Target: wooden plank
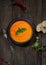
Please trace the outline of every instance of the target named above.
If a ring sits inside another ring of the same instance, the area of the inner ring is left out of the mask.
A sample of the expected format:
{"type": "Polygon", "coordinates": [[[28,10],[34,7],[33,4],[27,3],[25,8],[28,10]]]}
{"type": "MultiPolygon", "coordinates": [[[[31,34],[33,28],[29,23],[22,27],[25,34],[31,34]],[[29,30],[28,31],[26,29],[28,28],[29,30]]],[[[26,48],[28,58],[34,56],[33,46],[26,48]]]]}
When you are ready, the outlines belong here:
{"type": "MultiPolygon", "coordinates": [[[[43,0],[43,4],[42,15],[42,21],[46,20],[46,0],[43,0]]],[[[46,42],[45,44],[46,40],[46,34],[42,34],[42,45],[46,45],[46,42]]]]}
{"type": "MultiPolygon", "coordinates": [[[[1,0],[0,3],[0,19],[1,19],[0,23],[2,28],[6,29],[9,23],[12,19],[12,7],[8,5],[12,3],[11,2],[10,0],[3,0],[5,1],[1,0]]],[[[0,56],[1,56],[7,61],[10,63],[12,63],[12,56],[11,51],[9,45],[10,44],[8,40],[3,37],[3,35],[0,35],[0,56]]]]}
{"type": "MultiPolygon", "coordinates": [[[[43,4],[42,13],[42,21],[46,20],[46,0],[43,0],[43,4]]],[[[42,65],[46,65],[46,51],[43,51],[42,54],[42,65]]],[[[45,46],[46,48],[46,34],[43,34],[42,32],[42,46],[45,46]]]]}
{"type": "Polygon", "coordinates": [[[42,54],[42,65],[46,65],[46,52],[45,50],[42,54]]]}
{"type": "MultiPolygon", "coordinates": [[[[10,5],[9,7],[9,0],[8,1],[6,0],[7,1],[2,1],[2,3],[1,8],[2,6],[1,10],[2,8],[1,13],[1,21],[4,27],[5,28],[6,28],[8,24],[12,19],[12,9],[10,5]],[[5,23],[5,24],[4,25],[4,23],[5,23]]],[[[11,3],[10,2],[10,4],[11,4],[11,3]]]]}
{"type": "MultiPolygon", "coordinates": [[[[38,0],[36,1],[36,15],[34,16],[35,18],[34,18],[34,21],[36,21],[36,23],[35,24],[37,25],[39,23],[41,22],[41,14],[42,14],[42,0],[38,0]],[[35,16],[36,16],[36,17],[35,16]]],[[[36,59],[36,65],[42,65],[42,52],[37,52],[37,56],[36,56],[37,59],[36,59]]],[[[39,43],[40,46],[43,44],[41,42],[42,39],[41,39],[42,34],[41,33],[38,34],[39,35],[39,38],[40,38],[39,43]]]]}

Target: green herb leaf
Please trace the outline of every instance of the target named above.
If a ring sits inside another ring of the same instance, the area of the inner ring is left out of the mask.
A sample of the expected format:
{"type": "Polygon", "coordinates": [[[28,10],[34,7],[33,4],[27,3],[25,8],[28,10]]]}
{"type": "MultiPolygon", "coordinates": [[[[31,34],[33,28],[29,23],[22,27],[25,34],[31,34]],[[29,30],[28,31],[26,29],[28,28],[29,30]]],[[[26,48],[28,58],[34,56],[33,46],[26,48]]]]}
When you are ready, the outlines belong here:
{"type": "Polygon", "coordinates": [[[16,33],[16,35],[17,35],[24,32],[25,30],[26,32],[26,28],[22,28],[20,29],[19,27],[16,33]]]}
{"type": "Polygon", "coordinates": [[[21,32],[19,32],[17,30],[16,35],[17,35],[21,32]]]}
{"type": "Polygon", "coordinates": [[[43,47],[40,47],[39,44],[39,37],[36,37],[36,40],[35,44],[32,45],[32,49],[33,48],[37,51],[39,51],[43,49],[43,47]]]}
{"type": "Polygon", "coordinates": [[[23,32],[27,29],[25,28],[23,28],[22,27],[21,32],[23,32]]]}

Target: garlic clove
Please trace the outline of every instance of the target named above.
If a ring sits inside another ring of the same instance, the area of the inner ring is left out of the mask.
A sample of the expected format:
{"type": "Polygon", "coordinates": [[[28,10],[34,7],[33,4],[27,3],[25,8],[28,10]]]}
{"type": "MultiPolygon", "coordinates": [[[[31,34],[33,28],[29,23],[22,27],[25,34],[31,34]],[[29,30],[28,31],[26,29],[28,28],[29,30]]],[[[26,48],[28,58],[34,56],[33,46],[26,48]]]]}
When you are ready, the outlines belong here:
{"type": "Polygon", "coordinates": [[[42,26],[45,27],[46,27],[46,21],[45,19],[42,23],[42,26]]]}
{"type": "Polygon", "coordinates": [[[41,23],[36,26],[36,31],[39,32],[42,30],[42,24],[41,23]]]}

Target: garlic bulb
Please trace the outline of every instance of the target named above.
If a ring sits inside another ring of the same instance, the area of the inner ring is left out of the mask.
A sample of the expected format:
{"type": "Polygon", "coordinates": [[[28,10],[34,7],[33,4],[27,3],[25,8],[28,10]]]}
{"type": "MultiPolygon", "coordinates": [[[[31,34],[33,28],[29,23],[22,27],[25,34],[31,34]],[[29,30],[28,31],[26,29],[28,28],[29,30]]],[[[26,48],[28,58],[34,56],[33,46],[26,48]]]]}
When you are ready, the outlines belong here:
{"type": "Polygon", "coordinates": [[[38,24],[36,27],[36,31],[38,32],[43,31],[41,32],[46,33],[46,20],[42,21],[44,22],[38,24]]]}

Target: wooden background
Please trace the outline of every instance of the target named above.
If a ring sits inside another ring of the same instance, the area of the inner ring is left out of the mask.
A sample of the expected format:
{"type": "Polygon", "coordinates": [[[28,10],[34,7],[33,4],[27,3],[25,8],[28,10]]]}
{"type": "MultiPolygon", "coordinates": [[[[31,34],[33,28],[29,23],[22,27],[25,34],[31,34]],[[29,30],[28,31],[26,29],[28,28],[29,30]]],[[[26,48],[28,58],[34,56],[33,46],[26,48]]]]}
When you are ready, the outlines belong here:
{"type": "MultiPolygon", "coordinates": [[[[24,2],[27,7],[28,8],[26,12],[23,12],[20,7],[16,6],[13,6],[10,4],[16,2],[16,0],[0,0],[0,26],[5,29],[6,29],[10,21],[15,18],[20,16],[21,17],[28,17],[31,21],[32,19],[32,22],[36,25],[44,20],[46,20],[46,0],[18,0],[24,2]]],[[[20,47],[15,45],[16,46],[13,45],[14,50],[12,54],[12,52],[10,48],[10,46],[11,40],[10,42],[6,39],[2,36],[4,35],[0,35],[0,56],[1,56],[6,60],[12,65],[46,65],[46,51],[41,51],[43,52],[37,53],[33,48],[32,50],[31,46],[24,47],[20,47]]],[[[46,47],[46,34],[40,33],[39,32],[40,41],[39,39],[39,44],[43,46],[44,44],[46,47]]]]}

